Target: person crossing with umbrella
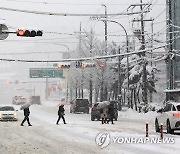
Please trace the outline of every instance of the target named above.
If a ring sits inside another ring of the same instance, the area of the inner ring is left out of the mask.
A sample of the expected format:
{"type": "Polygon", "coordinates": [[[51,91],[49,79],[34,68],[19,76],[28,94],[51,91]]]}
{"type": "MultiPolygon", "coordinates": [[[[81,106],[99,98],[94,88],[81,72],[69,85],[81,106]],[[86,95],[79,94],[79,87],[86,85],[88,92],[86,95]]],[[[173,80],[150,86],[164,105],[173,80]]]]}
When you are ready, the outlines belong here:
{"type": "Polygon", "coordinates": [[[22,106],[21,107],[20,109],[24,111],[24,118],[22,122],[21,121],[21,126],[25,126],[23,125],[26,120],[27,120],[28,125],[31,126],[32,126],[29,120],[30,110],[29,111],[30,104],[26,103],[28,104],[26,104],[22,106]]]}
{"type": "Polygon", "coordinates": [[[100,111],[101,118],[102,120],[102,124],[107,124],[108,122],[108,109],[109,101],[102,101],[104,102],[99,102],[98,106],[97,107],[100,111]]]}

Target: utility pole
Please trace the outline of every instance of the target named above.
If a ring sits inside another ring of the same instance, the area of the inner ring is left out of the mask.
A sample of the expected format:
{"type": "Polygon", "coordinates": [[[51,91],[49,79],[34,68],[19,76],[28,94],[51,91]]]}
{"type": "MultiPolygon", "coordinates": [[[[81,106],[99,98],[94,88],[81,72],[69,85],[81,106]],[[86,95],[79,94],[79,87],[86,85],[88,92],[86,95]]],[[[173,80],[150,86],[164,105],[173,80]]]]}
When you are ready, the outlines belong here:
{"type": "MultiPolygon", "coordinates": [[[[93,91],[93,84],[92,84],[92,73],[91,70],[90,71],[89,89],[90,89],[89,100],[91,106],[92,105],[92,91],[93,91]]],[[[93,32],[91,28],[91,33],[90,33],[90,56],[92,56],[93,52],[92,52],[92,48],[93,48],[93,37],[92,36],[93,35],[93,32]]],[[[90,69],[92,69],[90,68],[90,69]]]]}
{"type": "MultiPolygon", "coordinates": [[[[172,38],[173,40],[172,34],[173,36],[172,31],[172,7],[171,0],[168,0],[168,5],[169,9],[168,14],[169,15],[168,26],[169,28],[168,29],[169,35],[168,33],[169,37],[169,53],[172,57],[171,53],[172,54],[173,49],[173,45],[172,38]]],[[[170,89],[174,89],[174,65],[173,61],[174,61],[171,57],[170,59],[169,74],[169,87],[170,89]]]]}
{"type": "MultiPolygon", "coordinates": [[[[105,38],[105,55],[107,55],[107,6],[103,4],[101,5],[105,7],[105,17],[104,15],[105,20],[103,20],[103,21],[105,25],[104,29],[105,28],[104,30],[106,31],[104,31],[105,33],[104,40],[105,38]]],[[[107,100],[107,86],[105,82],[102,82],[105,84],[102,84],[102,89],[101,87],[102,93],[100,94],[104,95],[102,97],[102,100],[107,100]]],[[[105,70],[104,68],[102,71],[102,80],[104,78],[104,74],[105,70]]]]}
{"type": "Polygon", "coordinates": [[[101,5],[105,7],[105,18],[104,22],[105,26],[105,53],[107,56],[107,6],[103,4],[101,5]]]}
{"type": "MultiPolygon", "coordinates": [[[[117,97],[119,102],[118,106],[118,110],[121,111],[122,109],[122,100],[121,87],[121,85],[122,87],[120,78],[121,76],[120,72],[121,70],[121,58],[119,55],[118,60],[118,84],[117,97]]],[[[118,54],[120,54],[120,45],[118,49],[118,54]]]]}
{"type": "MultiPolygon", "coordinates": [[[[81,67],[81,78],[79,82],[80,86],[79,84],[79,98],[83,98],[83,70],[81,67]]],[[[82,50],[82,46],[81,48],[82,41],[81,32],[82,32],[81,23],[80,21],[80,33],[79,46],[79,57],[81,57],[82,52],[81,54],[82,50]]]]}
{"type": "MultiPolygon", "coordinates": [[[[144,16],[143,14],[145,10],[145,6],[146,7],[147,7],[146,9],[149,9],[149,5],[150,7],[151,3],[143,3],[142,0],[140,0],[140,4],[137,4],[131,5],[128,9],[131,7],[133,7],[133,8],[137,6],[140,6],[140,11],[141,13],[140,20],[133,20],[136,21],[140,21],[141,27],[141,50],[145,50],[145,38],[144,25],[144,21],[147,21],[145,20],[144,20],[144,16]]],[[[143,97],[143,101],[146,105],[148,103],[147,92],[147,75],[146,66],[147,64],[146,59],[146,55],[144,51],[141,55],[144,59],[143,68],[143,76],[142,78],[143,82],[142,93],[143,97]]],[[[150,21],[149,19],[148,21],[150,21]]]]}
{"type": "MultiPolygon", "coordinates": [[[[78,95],[78,98],[80,98],[81,88],[81,83],[80,78],[78,83],[78,80],[76,80],[76,99],[77,97],[78,95]],[[78,84],[79,82],[79,86],[77,86],[78,84]]],[[[80,30],[79,34],[80,32],[79,39],[79,58],[81,54],[81,21],[80,23],[80,30]]]]}
{"type": "MultiPolygon", "coordinates": [[[[118,56],[118,83],[117,96],[119,95],[121,91],[120,90],[120,86],[121,88],[120,83],[120,67],[121,63],[120,58],[122,57],[118,56]]],[[[120,54],[120,46],[118,49],[118,54],[120,54]]]]}
{"type": "MultiPolygon", "coordinates": [[[[143,99],[145,100],[143,100],[145,104],[148,104],[147,93],[147,77],[146,64],[147,66],[145,58],[146,56],[144,51],[142,54],[142,55],[144,58],[143,73],[143,89],[142,87],[143,93],[143,99]]],[[[145,50],[145,37],[144,33],[145,35],[144,30],[144,24],[143,17],[144,19],[143,15],[143,11],[142,13],[143,9],[142,5],[141,6],[140,4],[141,18],[141,28],[142,40],[141,42],[142,46],[142,50],[145,50]]],[[[140,3],[142,4],[142,0],[140,0],[140,3]]]]}
{"type": "MultiPolygon", "coordinates": [[[[153,18],[149,19],[143,19],[143,14],[141,14],[141,19],[139,20],[135,20],[134,18],[133,22],[141,22],[141,33],[142,37],[141,40],[142,48],[140,49],[144,50],[145,48],[145,39],[144,35],[145,37],[144,32],[144,22],[151,22],[151,34],[152,32],[151,37],[151,48],[153,48],[153,23],[154,19],[153,18]]],[[[148,100],[147,95],[147,72],[145,66],[146,68],[146,60],[143,67],[143,96],[144,100],[142,100],[146,103],[145,104],[149,103],[146,101],[148,100]]],[[[150,93],[150,102],[152,102],[152,93],[150,93]]],[[[145,59],[146,56],[144,51],[142,55],[145,59]]],[[[151,50],[151,60],[152,58],[152,54],[153,50],[151,50]]],[[[140,6],[142,10],[142,5],[140,5],[140,6]]],[[[151,68],[152,66],[152,60],[151,62],[151,68]]],[[[141,1],[142,3],[142,0],[141,1]]]]}
{"type": "MultiPolygon", "coordinates": [[[[154,19],[150,19],[152,20],[151,25],[151,34],[152,32],[151,37],[151,48],[153,48],[153,44],[154,40],[152,39],[154,39],[153,34],[154,33],[153,24],[154,19]]],[[[151,91],[150,93],[150,102],[154,101],[153,100],[153,96],[151,91]]],[[[152,49],[151,51],[151,66],[152,68],[152,63],[153,53],[152,55],[153,51],[152,49]]],[[[154,73],[152,70],[151,74],[152,72],[152,80],[154,80],[154,73]]]]}
{"type": "MultiPolygon", "coordinates": [[[[154,22],[153,24],[154,20],[155,19],[151,18],[151,48],[153,48],[154,36],[153,38],[154,34],[154,27],[153,29],[154,22]]],[[[152,56],[153,54],[152,55],[153,51],[152,49],[151,52],[151,59],[154,57],[152,56]]],[[[151,68],[152,66],[152,60],[151,62],[151,68]]]]}

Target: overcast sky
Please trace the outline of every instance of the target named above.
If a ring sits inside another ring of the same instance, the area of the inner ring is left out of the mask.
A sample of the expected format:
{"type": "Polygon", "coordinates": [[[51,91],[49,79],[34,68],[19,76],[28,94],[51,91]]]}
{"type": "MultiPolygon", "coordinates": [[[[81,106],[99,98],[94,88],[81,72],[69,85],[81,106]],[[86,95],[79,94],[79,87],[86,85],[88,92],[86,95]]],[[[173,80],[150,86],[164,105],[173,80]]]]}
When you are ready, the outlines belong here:
{"type": "MultiPolygon", "coordinates": [[[[22,52],[40,52],[47,51],[45,52],[56,51],[65,51],[69,50],[65,46],[69,47],[71,51],[74,50],[78,42],[77,35],[74,33],[79,31],[80,23],[81,22],[83,31],[90,31],[91,28],[93,28],[99,39],[102,40],[104,39],[104,22],[95,20],[90,20],[89,16],[77,16],[79,17],[71,16],[56,16],[40,15],[29,13],[16,12],[12,11],[0,10],[0,20],[3,24],[3,22],[9,27],[9,31],[15,31],[19,28],[33,28],[42,29],[44,32],[43,37],[30,38],[26,38],[18,37],[14,34],[10,34],[10,36],[5,40],[1,41],[1,53],[22,52]],[[48,32],[56,32],[54,33],[46,33],[48,32]],[[62,34],[54,34],[56,33],[64,33],[62,34]],[[57,45],[57,43],[61,44],[63,45],[57,45]],[[72,34],[74,35],[67,35],[72,34]]],[[[23,10],[45,12],[60,13],[83,14],[103,14],[105,11],[105,7],[101,5],[106,4],[108,14],[113,14],[125,12],[129,5],[132,4],[139,3],[140,0],[80,0],[16,0],[1,0],[1,7],[23,10]]],[[[165,0],[143,0],[143,2],[151,2],[154,4],[150,13],[146,15],[147,20],[151,17],[156,18],[165,8],[165,0]]],[[[125,27],[128,32],[128,34],[132,34],[132,20],[138,16],[134,15],[132,16],[113,16],[109,17],[110,20],[114,20],[120,23],[125,27]]],[[[120,35],[124,34],[123,29],[114,23],[108,23],[108,35],[114,35],[112,34],[120,35]]],[[[160,27],[165,28],[165,22],[157,24],[158,22],[165,21],[165,11],[155,21],[155,26],[154,28],[157,33],[160,27]]],[[[107,41],[110,42],[113,40],[120,43],[120,42],[124,41],[125,37],[109,36],[107,41]]],[[[146,23],[146,30],[150,30],[150,23],[146,23]]],[[[134,11],[139,11],[139,6],[138,9],[134,9],[134,11]]],[[[137,24],[134,25],[138,28],[137,24]]]]}
{"type": "MultiPolygon", "coordinates": [[[[19,37],[14,34],[10,34],[6,40],[0,40],[0,58],[24,59],[33,60],[54,60],[61,59],[61,55],[60,52],[75,51],[78,44],[77,32],[79,32],[80,26],[80,21],[82,24],[82,31],[86,31],[89,32],[92,27],[100,41],[104,41],[104,24],[102,21],[90,20],[90,16],[63,16],[45,15],[28,13],[24,13],[16,11],[4,10],[0,9],[0,22],[8,26],[9,30],[10,31],[14,32],[22,28],[27,28],[32,29],[34,28],[43,30],[43,36],[41,37],[27,38],[19,37]],[[42,52],[50,52],[45,54],[42,52]],[[37,54],[38,51],[42,54],[37,54]]],[[[0,7],[11,9],[43,12],[77,14],[104,14],[105,8],[102,4],[106,4],[108,14],[115,14],[125,12],[130,5],[130,4],[139,3],[141,0],[1,0],[1,4],[0,7]]],[[[0,61],[0,81],[1,83],[0,100],[11,100],[13,95],[19,95],[18,91],[12,89],[16,89],[18,85],[7,85],[5,80],[9,80],[13,82],[16,80],[23,81],[34,81],[34,79],[29,79],[29,67],[38,67],[47,66],[47,64],[31,63],[8,62],[0,61]]],[[[165,7],[165,0],[143,0],[143,2],[152,2],[152,9],[150,13],[146,14],[146,19],[155,18],[154,25],[154,32],[165,33],[166,29],[165,16],[166,18],[165,7]]],[[[122,45],[122,42],[125,41],[125,33],[122,28],[118,24],[108,22],[108,43],[114,41],[119,45],[122,45]],[[118,35],[116,36],[109,36],[110,35],[118,35]]],[[[129,35],[132,34],[132,20],[138,16],[136,14],[132,16],[109,16],[108,19],[116,21],[122,24],[127,31],[129,35]]],[[[145,31],[150,32],[151,27],[151,23],[146,23],[145,31]]],[[[165,40],[165,35],[155,35],[161,40],[165,40]]],[[[140,28],[140,25],[134,24],[134,28],[140,28]]],[[[139,7],[133,10],[135,11],[139,11],[139,7]]],[[[41,89],[38,91],[45,91],[41,89]]]]}

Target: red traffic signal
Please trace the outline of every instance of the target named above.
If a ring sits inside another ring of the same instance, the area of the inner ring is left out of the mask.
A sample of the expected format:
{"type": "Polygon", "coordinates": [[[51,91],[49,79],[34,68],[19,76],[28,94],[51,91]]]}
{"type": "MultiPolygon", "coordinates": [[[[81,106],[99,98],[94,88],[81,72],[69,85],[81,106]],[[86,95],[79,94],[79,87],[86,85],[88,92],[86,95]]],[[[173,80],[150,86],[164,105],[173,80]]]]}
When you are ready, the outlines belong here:
{"type": "Polygon", "coordinates": [[[82,68],[84,68],[88,67],[88,64],[84,63],[82,64],[82,68]]]}
{"type": "Polygon", "coordinates": [[[17,36],[31,37],[40,36],[42,36],[43,32],[40,30],[35,31],[37,30],[27,30],[19,29],[17,32],[17,36]]]}
{"type": "Polygon", "coordinates": [[[95,67],[95,64],[93,63],[82,63],[82,68],[86,68],[95,67]]]}

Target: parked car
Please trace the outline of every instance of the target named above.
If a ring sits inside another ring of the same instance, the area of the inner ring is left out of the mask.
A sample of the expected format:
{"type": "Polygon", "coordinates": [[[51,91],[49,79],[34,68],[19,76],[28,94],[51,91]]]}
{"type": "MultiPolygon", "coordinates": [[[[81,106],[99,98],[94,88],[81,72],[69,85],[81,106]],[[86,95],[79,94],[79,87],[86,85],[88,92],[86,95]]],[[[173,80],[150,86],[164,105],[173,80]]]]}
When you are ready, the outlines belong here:
{"type": "Polygon", "coordinates": [[[15,110],[15,108],[11,105],[4,105],[0,106],[0,121],[17,121],[18,120],[17,115],[17,110],[15,110]]]}
{"type": "Polygon", "coordinates": [[[30,103],[32,104],[36,104],[40,105],[41,103],[41,101],[40,96],[31,96],[30,99],[30,103]]]}
{"type": "Polygon", "coordinates": [[[160,132],[160,126],[161,122],[163,124],[163,128],[167,130],[167,133],[173,133],[175,129],[176,130],[180,130],[180,103],[174,102],[170,102],[170,101],[166,103],[165,107],[164,107],[157,111],[158,112],[158,116],[156,116],[155,121],[155,128],[156,132],[160,132]]]}
{"type": "Polygon", "coordinates": [[[12,104],[19,105],[21,105],[27,103],[27,99],[25,97],[21,96],[14,96],[12,99],[12,104]]]}
{"type": "Polygon", "coordinates": [[[70,107],[70,113],[82,112],[85,113],[89,114],[89,103],[88,99],[76,99],[71,102],[69,103],[71,104],[70,107]]]}
{"type": "Polygon", "coordinates": [[[100,110],[98,107],[97,109],[99,102],[98,102],[94,103],[94,104],[91,110],[91,121],[94,121],[96,118],[99,122],[100,118],[100,110]]]}
{"type": "MultiPolygon", "coordinates": [[[[91,121],[94,121],[95,119],[100,120],[101,119],[101,115],[100,111],[101,107],[100,106],[104,107],[102,106],[104,105],[101,104],[104,102],[98,102],[94,103],[94,104],[91,111],[91,121]]],[[[117,120],[118,118],[118,101],[114,100],[113,100],[109,102],[109,105],[111,104],[113,104],[114,114],[114,118],[112,119],[117,120]]],[[[105,105],[103,106],[106,107],[104,106],[109,106],[107,105],[105,105]]],[[[109,119],[109,114],[108,117],[109,119]]]]}

